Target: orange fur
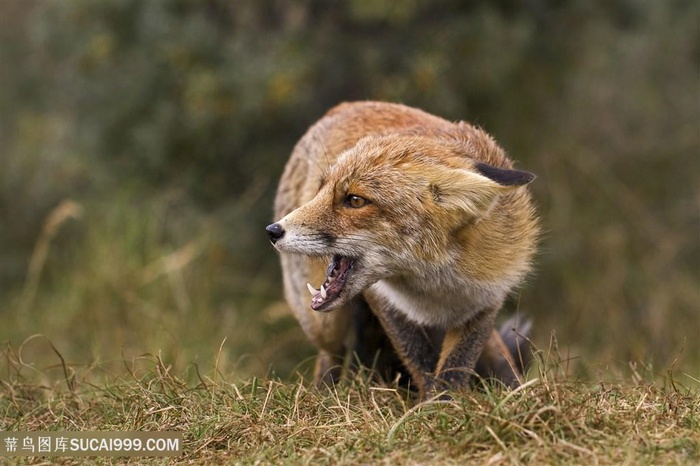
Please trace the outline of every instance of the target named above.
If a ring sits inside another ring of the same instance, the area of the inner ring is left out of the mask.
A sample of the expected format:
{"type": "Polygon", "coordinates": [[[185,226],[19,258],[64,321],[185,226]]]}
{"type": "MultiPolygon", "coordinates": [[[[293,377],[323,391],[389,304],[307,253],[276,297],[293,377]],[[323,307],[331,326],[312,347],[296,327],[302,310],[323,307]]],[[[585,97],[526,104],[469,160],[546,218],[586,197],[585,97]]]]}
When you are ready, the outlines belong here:
{"type": "Polygon", "coordinates": [[[525,185],[535,176],[514,169],[502,149],[486,133],[464,122],[452,123],[419,110],[396,104],[361,102],[338,105],[308,130],[294,149],[281,180],[275,203],[276,223],[267,228],[281,256],[286,298],[305,332],[322,352],[337,355],[362,341],[353,341],[352,315],[359,300],[369,304],[411,375],[417,380],[429,380],[428,373],[460,386],[467,380],[447,373],[461,368],[471,371],[493,327],[493,318],[509,292],[518,286],[529,270],[538,232],[535,212],[525,185]],[[429,338],[419,344],[410,340],[421,339],[421,328],[435,329],[434,334],[448,335],[437,354],[425,356],[436,343],[429,338]],[[311,309],[308,282],[315,288],[321,282],[331,296],[326,298],[316,291],[311,309]],[[342,280],[326,274],[329,261],[336,271],[342,280]]]}

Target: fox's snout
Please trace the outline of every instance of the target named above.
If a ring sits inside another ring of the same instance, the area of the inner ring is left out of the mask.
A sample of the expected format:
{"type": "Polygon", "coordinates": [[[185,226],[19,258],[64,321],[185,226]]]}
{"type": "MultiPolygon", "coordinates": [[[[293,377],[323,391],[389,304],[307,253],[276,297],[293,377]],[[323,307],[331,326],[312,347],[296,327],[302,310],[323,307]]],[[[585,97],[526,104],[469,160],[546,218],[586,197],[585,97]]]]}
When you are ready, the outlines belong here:
{"type": "Polygon", "coordinates": [[[273,245],[285,235],[285,231],[283,227],[278,223],[274,223],[267,226],[266,229],[270,241],[273,245]]]}

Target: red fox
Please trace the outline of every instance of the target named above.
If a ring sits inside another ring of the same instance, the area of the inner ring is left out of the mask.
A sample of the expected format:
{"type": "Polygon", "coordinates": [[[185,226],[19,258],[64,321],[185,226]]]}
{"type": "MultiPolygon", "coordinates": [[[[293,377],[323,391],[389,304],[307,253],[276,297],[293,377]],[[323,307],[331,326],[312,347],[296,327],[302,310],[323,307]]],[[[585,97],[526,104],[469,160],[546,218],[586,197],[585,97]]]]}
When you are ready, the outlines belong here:
{"type": "Polygon", "coordinates": [[[489,134],[464,122],[452,123],[423,111],[398,104],[371,102],[339,104],[313,125],[296,145],[279,184],[275,202],[275,222],[266,228],[271,243],[280,252],[286,299],[309,339],[319,348],[315,372],[316,384],[332,384],[338,381],[346,352],[352,351],[360,364],[375,368],[384,376],[406,376],[422,396],[446,389],[467,387],[475,368],[482,375],[493,375],[511,387],[519,383],[522,357],[510,322],[500,334],[494,328],[495,316],[509,293],[522,282],[529,270],[539,234],[536,214],[526,186],[536,177],[529,172],[513,169],[511,162],[489,134]]]}

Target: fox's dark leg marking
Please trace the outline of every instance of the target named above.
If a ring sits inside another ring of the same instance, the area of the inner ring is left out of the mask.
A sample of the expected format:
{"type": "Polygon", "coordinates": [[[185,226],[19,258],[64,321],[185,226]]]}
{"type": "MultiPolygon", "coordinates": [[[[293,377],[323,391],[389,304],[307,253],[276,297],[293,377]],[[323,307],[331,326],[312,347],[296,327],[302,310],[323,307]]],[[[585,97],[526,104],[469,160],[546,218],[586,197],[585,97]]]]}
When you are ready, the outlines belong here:
{"type": "Polygon", "coordinates": [[[409,374],[395,350],[380,321],[374,314],[365,300],[360,297],[353,300],[351,308],[353,317],[354,337],[353,353],[351,363],[353,370],[358,365],[369,368],[385,382],[390,383],[398,378],[399,386],[408,386],[409,380],[409,374]]]}
{"type": "Polygon", "coordinates": [[[434,370],[438,361],[439,354],[432,337],[424,327],[410,321],[383,299],[372,296],[372,292],[366,292],[365,299],[381,323],[393,345],[396,352],[399,356],[410,374],[412,383],[417,386],[422,395],[431,390],[433,386],[434,370]]]}
{"type": "Polygon", "coordinates": [[[468,386],[476,364],[493,329],[497,309],[485,309],[460,327],[448,330],[443,341],[442,350],[435,370],[439,383],[446,385],[438,388],[462,388],[468,386]]]}

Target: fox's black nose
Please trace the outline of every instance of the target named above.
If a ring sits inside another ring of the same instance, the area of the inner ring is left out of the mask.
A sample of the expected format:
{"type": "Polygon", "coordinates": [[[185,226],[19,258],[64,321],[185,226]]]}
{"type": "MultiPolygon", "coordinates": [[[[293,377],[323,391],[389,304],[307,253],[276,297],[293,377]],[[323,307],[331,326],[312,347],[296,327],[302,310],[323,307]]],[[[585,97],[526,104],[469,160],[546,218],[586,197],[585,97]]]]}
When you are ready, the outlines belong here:
{"type": "Polygon", "coordinates": [[[281,225],[277,223],[270,224],[266,228],[270,241],[274,244],[285,235],[285,231],[281,225]]]}

